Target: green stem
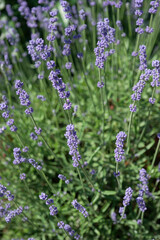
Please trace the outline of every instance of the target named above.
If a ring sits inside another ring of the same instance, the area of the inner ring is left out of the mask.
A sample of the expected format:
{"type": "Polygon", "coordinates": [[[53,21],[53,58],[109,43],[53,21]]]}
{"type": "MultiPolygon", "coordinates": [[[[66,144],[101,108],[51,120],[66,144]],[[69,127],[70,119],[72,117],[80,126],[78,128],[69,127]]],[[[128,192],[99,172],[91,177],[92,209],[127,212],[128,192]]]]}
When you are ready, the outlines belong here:
{"type": "Polygon", "coordinates": [[[9,103],[10,107],[12,106],[11,95],[9,87],[9,83],[6,75],[4,70],[3,69],[2,65],[1,67],[1,71],[4,77],[7,90],[8,94],[9,103]]]}
{"type": "Polygon", "coordinates": [[[120,221],[123,219],[125,212],[126,207],[125,206],[122,214],[122,215],[120,219],[120,221]]]}
{"type": "MultiPolygon", "coordinates": [[[[50,150],[51,154],[53,154],[56,159],[56,156],[52,149],[51,148],[48,143],[42,135],[43,134],[40,135],[47,148],[50,150]]],[[[34,119],[32,114],[30,114],[30,116],[34,126],[38,129],[38,127],[34,119]]]]}
{"type": "Polygon", "coordinates": [[[130,137],[131,125],[133,116],[133,112],[131,112],[130,117],[128,130],[127,139],[127,150],[126,154],[128,154],[130,149],[130,137]]]}
{"type": "Polygon", "coordinates": [[[159,139],[155,153],[153,158],[151,166],[151,170],[150,170],[151,172],[153,167],[158,153],[160,145],[160,139],[159,139]]]}
{"type": "MultiPolygon", "coordinates": [[[[103,111],[102,116],[102,120],[103,118],[102,123],[102,142],[104,145],[104,128],[105,114],[104,98],[103,93],[103,88],[101,88],[101,95],[102,109],[102,113],[103,111]]],[[[99,80],[101,84],[101,73],[99,68],[99,80]]]]}

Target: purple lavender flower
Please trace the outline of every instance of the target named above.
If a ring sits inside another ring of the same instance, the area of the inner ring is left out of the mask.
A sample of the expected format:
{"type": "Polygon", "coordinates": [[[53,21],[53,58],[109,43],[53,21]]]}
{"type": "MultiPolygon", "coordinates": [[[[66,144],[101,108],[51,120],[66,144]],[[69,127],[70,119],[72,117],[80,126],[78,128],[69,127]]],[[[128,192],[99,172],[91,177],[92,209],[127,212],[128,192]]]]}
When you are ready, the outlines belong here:
{"type": "Polygon", "coordinates": [[[120,207],[119,209],[119,213],[122,218],[122,215],[124,220],[126,218],[126,214],[124,212],[124,207],[120,207]]]}
{"type": "Polygon", "coordinates": [[[111,213],[111,218],[114,224],[118,223],[117,222],[117,217],[116,219],[117,214],[114,212],[111,213]]]}
{"type": "Polygon", "coordinates": [[[47,200],[48,196],[47,194],[46,196],[46,194],[42,192],[39,196],[40,199],[43,200],[47,200]]]}
{"type": "Polygon", "coordinates": [[[53,205],[52,204],[49,208],[50,211],[50,215],[53,216],[58,214],[58,212],[57,207],[56,207],[53,205]]]}
{"type": "Polygon", "coordinates": [[[104,82],[98,82],[97,85],[98,88],[103,88],[104,86],[104,82]]]}
{"type": "Polygon", "coordinates": [[[145,30],[147,34],[148,32],[149,34],[153,32],[154,31],[152,27],[146,26],[145,30]]]}
{"type": "Polygon", "coordinates": [[[26,146],[21,150],[24,152],[28,152],[29,150],[30,149],[26,146]]]}
{"type": "Polygon", "coordinates": [[[122,131],[118,133],[116,137],[116,144],[115,142],[116,146],[116,149],[114,151],[115,155],[115,159],[118,163],[119,162],[125,159],[124,154],[125,153],[123,148],[125,139],[126,139],[127,135],[126,136],[125,132],[122,131]]]}
{"type": "Polygon", "coordinates": [[[151,14],[155,14],[156,13],[159,6],[159,1],[151,1],[150,4],[151,7],[149,8],[148,12],[151,14]]]}
{"type": "Polygon", "coordinates": [[[67,62],[65,65],[65,68],[68,70],[70,70],[72,66],[72,63],[71,62],[67,62]]]}
{"type": "Polygon", "coordinates": [[[132,198],[133,191],[131,187],[130,187],[126,189],[124,198],[123,199],[123,205],[124,207],[128,206],[132,198]]]}
{"type": "Polygon", "coordinates": [[[141,35],[141,34],[145,33],[144,32],[143,28],[139,27],[138,26],[135,30],[135,32],[136,32],[141,35]]]}
{"type": "Polygon", "coordinates": [[[85,20],[86,15],[84,10],[82,8],[79,12],[79,17],[83,20],[85,20]]]}
{"type": "Polygon", "coordinates": [[[141,26],[143,23],[143,18],[138,18],[136,22],[136,24],[137,26],[141,26]]]}
{"type": "Polygon", "coordinates": [[[147,65],[146,56],[147,58],[146,53],[146,46],[144,45],[140,45],[139,50],[139,55],[140,53],[139,57],[140,63],[139,70],[141,70],[141,71],[146,69],[147,67],[147,65]]]}
{"type": "Polygon", "coordinates": [[[21,80],[16,80],[15,85],[16,90],[17,88],[16,94],[20,96],[19,97],[21,105],[28,107],[29,107],[31,103],[29,99],[29,95],[27,93],[23,88],[22,90],[23,82],[19,81],[21,80]]]}
{"type": "Polygon", "coordinates": [[[72,115],[75,116],[78,110],[78,105],[75,105],[74,108],[74,113],[73,111],[72,115]]]}
{"type": "Polygon", "coordinates": [[[112,174],[116,177],[120,176],[120,171],[116,172],[118,173],[115,172],[112,174]]]}
{"type": "Polygon", "coordinates": [[[96,171],[94,170],[95,169],[91,170],[90,174],[93,175],[95,175],[96,171]]]}
{"type": "Polygon", "coordinates": [[[41,128],[34,127],[35,131],[36,134],[39,135],[41,134],[42,130],[41,128]]]}
{"type": "Polygon", "coordinates": [[[156,103],[155,102],[155,98],[151,98],[153,97],[149,98],[149,102],[152,104],[156,103]]]}
{"type": "Polygon", "coordinates": [[[142,220],[140,219],[138,219],[137,222],[138,225],[141,225],[142,224],[142,220]]]}
{"type": "Polygon", "coordinates": [[[109,25],[109,19],[107,18],[105,18],[104,21],[99,21],[97,24],[97,28],[99,39],[97,43],[97,47],[94,50],[94,52],[96,56],[96,60],[95,65],[99,68],[104,68],[104,62],[107,60],[108,54],[105,53],[105,49],[109,47],[109,45],[115,42],[115,29],[111,28],[109,25]]]}
{"type": "Polygon", "coordinates": [[[66,177],[64,175],[60,174],[59,173],[58,178],[64,181],[66,180],[66,177]]]}
{"type": "Polygon", "coordinates": [[[88,213],[84,207],[78,203],[76,199],[72,201],[72,204],[74,207],[75,208],[78,210],[80,211],[78,212],[80,212],[85,216],[83,217],[88,217],[88,213]]]}
{"type": "Polygon", "coordinates": [[[53,69],[56,65],[55,66],[55,61],[51,60],[52,61],[49,61],[45,64],[47,65],[47,69],[53,69]]]}
{"type": "Polygon", "coordinates": [[[31,139],[33,140],[37,140],[38,138],[36,134],[32,132],[30,135],[31,139]]]}
{"type": "Polygon", "coordinates": [[[53,199],[49,199],[46,201],[46,205],[49,205],[54,203],[53,199]]]}
{"type": "Polygon", "coordinates": [[[21,180],[25,180],[26,179],[26,175],[27,174],[24,173],[20,174],[20,178],[21,180]]]}
{"type": "Polygon", "coordinates": [[[16,208],[18,209],[10,210],[9,212],[5,218],[5,220],[8,224],[10,222],[12,218],[13,218],[17,215],[20,215],[23,211],[23,207],[19,206],[21,207],[16,208]]]}
{"type": "Polygon", "coordinates": [[[62,78],[61,79],[58,75],[60,74],[60,70],[56,69],[58,70],[54,71],[52,70],[49,75],[49,79],[52,83],[53,87],[58,91],[60,99],[61,98],[66,99],[66,101],[63,107],[65,109],[63,110],[67,110],[70,109],[72,105],[68,98],[70,94],[70,92],[69,91],[65,91],[66,89],[66,85],[63,83],[62,78]]]}
{"type": "Polygon", "coordinates": [[[137,197],[136,199],[139,209],[143,212],[145,212],[147,210],[144,199],[142,198],[144,197],[137,197]]]}
{"type": "Polygon", "coordinates": [[[8,127],[9,126],[12,126],[14,122],[14,119],[9,119],[7,122],[8,127]]]}
{"type": "Polygon", "coordinates": [[[144,199],[143,198],[144,194],[146,194],[146,196],[151,197],[152,195],[149,191],[148,184],[148,180],[150,177],[147,173],[145,169],[143,168],[142,168],[139,173],[139,179],[141,183],[141,184],[138,185],[139,189],[140,189],[139,191],[139,195],[136,200],[138,205],[139,209],[143,212],[147,210],[144,199]]]}
{"type": "Polygon", "coordinates": [[[7,189],[4,185],[0,184],[0,197],[4,197],[3,196],[7,197],[8,201],[12,201],[14,199],[14,195],[12,195],[10,191],[7,191],[7,189]]]}
{"type": "Polygon", "coordinates": [[[138,52],[133,51],[132,54],[132,56],[136,57],[138,54],[138,52]]]}
{"type": "Polygon", "coordinates": [[[57,225],[59,228],[60,229],[64,228],[64,224],[65,225],[63,221],[60,221],[60,223],[59,221],[57,225]]]}
{"type": "Polygon", "coordinates": [[[65,136],[67,140],[67,144],[70,149],[69,154],[72,156],[73,164],[74,167],[78,167],[79,166],[79,162],[81,158],[81,155],[79,154],[78,147],[79,141],[73,124],[68,124],[66,128],[66,132],[65,136]]]}

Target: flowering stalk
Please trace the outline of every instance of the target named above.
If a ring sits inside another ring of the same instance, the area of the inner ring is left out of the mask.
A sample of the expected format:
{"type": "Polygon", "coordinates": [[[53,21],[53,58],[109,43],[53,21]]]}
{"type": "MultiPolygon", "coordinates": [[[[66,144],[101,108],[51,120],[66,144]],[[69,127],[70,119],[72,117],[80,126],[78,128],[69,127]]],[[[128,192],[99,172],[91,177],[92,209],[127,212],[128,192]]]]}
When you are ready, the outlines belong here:
{"type": "Polygon", "coordinates": [[[159,141],[158,139],[158,142],[155,153],[154,152],[154,156],[152,162],[150,171],[152,171],[156,158],[160,147],[160,138],[158,134],[159,141]]]}
{"type": "MultiPolygon", "coordinates": [[[[103,111],[102,116],[102,120],[103,118],[102,123],[102,144],[104,144],[104,128],[105,114],[104,98],[103,93],[103,89],[101,86],[100,91],[101,91],[101,95],[102,109],[102,113],[103,111]]],[[[99,67],[99,82],[101,83],[101,72],[100,71],[101,71],[99,67]]]]}

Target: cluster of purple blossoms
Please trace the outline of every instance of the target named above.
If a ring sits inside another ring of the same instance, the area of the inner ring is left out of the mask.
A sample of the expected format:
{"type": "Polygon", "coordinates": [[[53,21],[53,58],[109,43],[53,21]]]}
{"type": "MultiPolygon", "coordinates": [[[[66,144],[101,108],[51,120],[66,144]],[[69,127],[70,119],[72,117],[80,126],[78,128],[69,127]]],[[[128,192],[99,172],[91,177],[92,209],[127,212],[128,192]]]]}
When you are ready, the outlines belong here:
{"type": "Polygon", "coordinates": [[[147,62],[146,57],[147,59],[146,50],[146,46],[144,45],[140,45],[139,48],[139,57],[140,63],[139,70],[141,70],[141,71],[146,69],[147,67],[147,62]]]}
{"type": "Polygon", "coordinates": [[[68,70],[70,70],[72,66],[72,63],[71,62],[67,62],[65,65],[65,68],[68,70]]]}
{"type": "Polygon", "coordinates": [[[113,224],[116,224],[117,222],[117,214],[114,212],[111,213],[111,218],[113,222],[113,224]]]}
{"type": "Polygon", "coordinates": [[[150,14],[155,14],[156,13],[159,6],[159,0],[157,1],[158,0],[154,1],[150,1],[150,6],[151,6],[148,11],[150,14]]]}
{"type": "Polygon", "coordinates": [[[123,29],[122,24],[120,20],[118,20],[117,19],[116,24],[120,31],[124,30],[123,29]]]}
{"type": "Polygon", "coordinates": [[[118,162],[120,162],[125,159],[124,153],[125,153],[123,148],[125,139],[126,139],[127,135],[126,136],[125,132],[122,131],[118,133],[116,137],[116,144],[115,142],[116,146],[116,149],[114,150],[115,156],[115,160],[118,162]]]}
{"type": "Polygon", "coordinates": [[[78,203],[76,199],[72,201],[72,204],[74,207],[75,208],[80,212],[82,213],[84,217],[88,217],[89,214],[88,213],[84,207],[80,204],[78,203]]]}
{"type": "Polygon", "coordinates": [[[42,101],[46,101],[46,98],[42,95],[37,95],[37,99],[40,99],[42,101]]]}
{"type": "Polygon", "coordinates": [[[75,105],[74,108],[74,113],[73,111],[72,115],[75,116],[78,110],[78,105],[75,105]]]}
{"type": "Polygon", "coordinates": [[[124,198],[123,199],[123,205],[124,207],[128,206],[132,198],[133,191],[131,187],[130,187],[126,189],[124,198]]]}
{"type": "MultiPolygon", "coordinates": [[[[140,70],[144,70],[144,74],[143,72],[140,76],[140,80],[138,82],[132,89],[134,92],[131,96],[131,98],[134,102],[134,103],[129,105],[131,113],[132,112],[136,112],[136,107],[135,103],[136,101],[140,101],[142,93],[147,81],[149,80],[152,75],[153,79],[155,78],[153,76],[155,72],[157,76],[157,72],[159,72],[155,69],[152,70],[148,69],[147,70],[146,55],[143,51],[143,53],[145,54],[141,55],[140,62],[140,70]]],[[[153,104],[155,101],[155,99],[151,98],[150,98],[149,102],[153,104]]],[[[153,88],[155,84],[155,83],[154,79],[152,83],[151,81],[151,87],[153,83],[153,88]]],[[[159,81],[159,76],[158,79],[159,81]]]]}
{"type": "Polygon", "coordinates": [[[66,184],[69,184],[70,182],[64,175],[60,174],[58,176],[59,180],[60,179],[64,181],[65,181],[66,184]]]}
{"type": "Polygon", "coordinates": [[[131,89],[135,92],[131,95],[132,100],[135,101],[140,101],[142,92],[144,87],[145,87],[146,82],[143,80],[142,80],[138,81],[138,83],[131,89]]]}
{"type": "Polygon", "coordinates": [[[151,76],[152,74],[152,79],[151,86],[153,87],[157,86],[155,87],[159,87],[160,85],[160,62],[158,60],[154,60],[153,62],[152,60],[152,67],[154,67],[153,71],[152,69],[152,73],[151,76]]]}
{"type": "MultiPolygon", "coordinates": [[[[33,159],[28,159],[21,156],[21,149],[19,148],[14,148],[13,151],[14,158],[13,163],[14,165],[18,165],[24,162],[28,162],[29,163],[35,168],[38,170],[40,170],[43,168],[33,159]]],[[[26,153],[26,148],[25,151],[26,153]]]]}
{"type": "Polygon", "coordinates": [[[143,2],[143,0],[135,0],[135,9],[136,7],[135,14],[137,16],[141,16],[143,13],[143,11],[138,8],[142,8],[143,2]]]}
{"type": "Polygon", "coordinates": [[[20,174],[20,178],[21,180],[25,180],[26,179],[26,175],[27,174],[24,173],[20,174]]]}
{"type": "MultiPolygon", "coordinates": [[[[2,98],[3,101],[0,103],[0,110],[3,111],[2,116],[4,118],[9,120],[5,123],[11,128],[9,129],[13,132],[17,131],[17,128],[14,124],[14,119],[12,118],[10,118],[10,111],[8,109],[8,101],[5,95],[3,95],[2,98]]],[[[4,130],[6,130],[6,128],[4,125],[1,129],[0,127],[0,133],[3,133],[4,130]]]]}
{"type": "Polygon", "coordinates": [[[97,87],[99,88],[103,88],[104,86],[104,82],[103,81],[99,82],[98,80],[97,87]]]}
{"type": "Polygon", "coordinates": [[[0,218],[1,218],[5,217],[8,213],[10,208],[11,208],[11,204],[10,203],[6,203],[4,208],[1,204],[4,202],[1,200],[0,205],[0,218]]]}
{"type": "Polygon", "coordinates": [[[73,231],[70,225],[66,224],[65,225],[63,221],[59,221],[61,222],[58,222],[57,227],[58,225],[59,229],[63,229],[67,232],[68,232],[69,235],[73,237],[75,238],[73,239],[79,240],[80,239],[80,235],[76,234],[75,233],[74,229],[73,231]]]}
{"type": "Polygon", "coordinates": [[[21,80],[16,80],[15,85],[15,89],[17,89],[16,93],[19,97],[20,101],[20,103],[22,106],[26,106],[27,108],[25,111],[25,112],[27,115],[33,113],[33,108],[31,107],[29,107],[31,103],[29,99],[29,95],[27,93],[23,88],[22,90],[23,82],[19,81],[21,80]]]}
{"type": "Polygon", "coordinates": [[[53,52],[53,48],[51,46],[49,47],[48,45],[44,45],[44,40],[41,38],[36,38],[38,39],[33,39],[29,41],[29,45],[27,46],[28,52],[30,55],[33,61],[37,62],[37,63],[36,67],[40,66],[40,60],[44,60],[45,61],[51,56],[51,52],[53,52]]]}
{"type": "Polygon", "coordinates": [[[4,197],[3,196],[7,197],[8,201],[12,201],[14,198],[14,194],[13,196],[9,190],[7,190],[7,189],[4,185],[0,184],[0,197],[4,197]]]}
{"type": "Polygon", "coordinates": [[[124,220],[126,218],[126,214],[124,212],[125,208],[124,207],[120,207],[119,209],[119,213],[122,218],[122,215],[124,220]]]}
{"type": "Polygon", "coordinates": [[[79,17],[83,20],[85,20],[86,14],[84,10],[82,8],[79,12],[79,17]]]}
{"type": "Polygon", "coordinates": [[[53,199],[48,199],[48,195],[46,195],[46,194],[42,192],[39,196],[39,197],[41,200],[45,200],[46,202],[45,201],[46,205],[51,205],[49,208],[50,212],[50,215],[53,216],[58,214],[58,212],[57,207],[56,207],[53,205],[50,204],[53,204],[54,203],[53,199]]]}
{"type": "Polygon", "coordinates": [[[73,124],[68,124],[66,128],[66,132],[64,136],[65,136],[67,140],[67,144],[70,150],[69,153],[72,157],[73,163],[73,167],[77,167],[79,166],[79,162],[81,158],[81,156],[78,150],[78,147],[79,141],[73,124]]]}
{"type": "MultiPolygon", "coordinates": [[[[135,15],[139,17],[143,14],[143,11],[139,8],[142,8],[143,2],[143,0],[135,0],[135,7],[136,11],[135,9],[135,15]]],[[[137,32],[139,34],[143,34],[144,33],[144,29],[140,27],[143,23],[143,18],[138,18],[136,22],[137,27],[138,26],[135,30],[135,32],[137,32]]]]}
{"type": "Polygon", "coordinates": [[[68,91],[66,91],[66,84],[63,82],[61,77],[59,77],[60,72],[61,71],[57,69],[54,71],[52,70],[49,75],[48,79],[52,82],[52,86],[57,90],[60,98],[62,99],[66,99],[66,101],[63,106],[64,110],[68,110],[71,109],[72,104],[71,103],[69,100],[70,92],[68,91]]]}
{"type": "Polygon", "coordinates": [[[121,0],[117,1],[113,1],[107,0],[108,1],[103,1],[103,7],[111,6],[115,6],[115,8],[121,8],[122,4],[122,1],[121,0]]]}
{"type": "Polygon", "coordinates": [[[56,10],[52,11],[51,10],[50,15],[48,27],[49,35],[48,33],[47,39],[49,42],[53,42],[56,38],[57,28],[58,26],[57,21],[58,21],[57,17],[58,11],[56,10]]]}
{"type": "Polygon", "coordinates": [[[109,19],[107,18],[105,18],[104,21],[99,21],[97,24],[97,28],[99,39],[97,43],[97,47],[94,50],[94,52],[96,56],[96,60],[95,64],[99,69],[104,68],[104,62],[106,61],[109,54],[108,55],[108,51],[104,51],[109,47],[110,44],[115,42],[115,29],[109,26],[109,19]]]}
{"type": "Polygon", "coordinates": [[[148,197],[151,197],[152,195],[149,191],[148,185],[148,181],[150,177],[147,173],[145,169],[143,168],[142,168],[139,173],[139,179],[141,183],[138,185],[139,189],[139,195],[136,199],[139,209],[143,212],[147,210],[144,199],[143,200],[144,194],[148,197]]]}
{"type": "Polygon", "coordinates": [[[42,169],[42,165],[41,167],[34,159],[28,159],[27,161],[35,168],[38,170],[41,170],[42,169]]]}
{"type": "Polygon", "coordinates": [[[119,208],[119,212],[122,218],[123,215],[123,218],[126,218],[126,214],[124,212],[126,207],[129,205],[132,198],[133,191],[131,187],[130,187],[126,189],[124,198],[123,199],[123,207],[121,207],[119,208]]]}
{"type": "Polygon", "coordinates": [[[72,10],[68,2],[66,1],[60,0],[60,3],[63,8],[63,10],[66,14],[65,13],[65,18],[70,20],[71,18],[72,20],[72,16],[71,11],[72,10]]]}
{"type": "Polygon", "coordinates": [[[26,158],[23,158],[21,155],[21,149],[19,148],[14,148],[13,151],[14,158],[13,163],[14,165],[18,165],[22,163],[22,162],[26,162],[26,158]]]}
{"type": "Polygon", "coordinates": [[[18,209],[10,210],[5,218],[5,220],[8,224],[10,222],[12,218],[16,217],[18,215],[22,214],[23,210],[23,207],[19,206],[21,207],[16,208],[18,209]]]}

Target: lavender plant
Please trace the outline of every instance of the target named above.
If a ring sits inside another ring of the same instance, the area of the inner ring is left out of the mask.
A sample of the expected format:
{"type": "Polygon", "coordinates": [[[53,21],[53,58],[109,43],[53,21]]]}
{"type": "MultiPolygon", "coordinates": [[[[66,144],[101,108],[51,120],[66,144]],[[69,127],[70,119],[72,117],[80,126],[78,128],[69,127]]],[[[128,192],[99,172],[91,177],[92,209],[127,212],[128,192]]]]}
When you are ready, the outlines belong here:
{"type": "Polygon", "coordinates": [[[26,240],[79,239],[94,239],[98,240],[115,239],[151,239],[160,240],[159,224],[160,218],[159,188],[160,168],[159,160],[160,134],[159,112],[160,104],[159,94],[160,78],[160,51],[159,44],[160,32],[159,27],[160,1],[145,1],[141,0],[129,1],[114,0],[110,1],[78,0],[65,1],[61,0],[22,0],[10,1],[1,0],[0,5],[0,143],[0,240],[22,239],[26,240]]]}

